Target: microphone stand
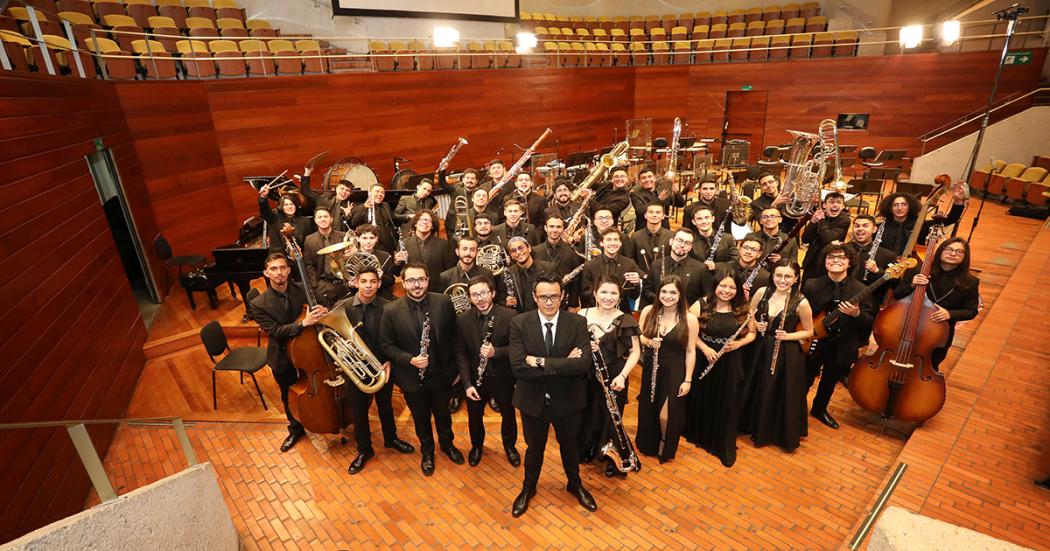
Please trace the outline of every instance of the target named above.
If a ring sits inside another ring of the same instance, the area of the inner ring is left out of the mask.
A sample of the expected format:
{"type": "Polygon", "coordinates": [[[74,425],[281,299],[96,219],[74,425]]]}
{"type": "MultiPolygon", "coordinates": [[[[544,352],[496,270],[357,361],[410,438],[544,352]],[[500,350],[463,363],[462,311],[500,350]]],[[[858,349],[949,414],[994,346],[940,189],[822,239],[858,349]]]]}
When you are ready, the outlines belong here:
{"type": "MultiPolygon", "coordinates": [[[[1015,2],[1012,6],[995,13],[998,21],[1008,21],[1007,32],[993,84],[992,90],[987,102],[981,125],[973,149],[962,178],[967,180],[974,169],[982,145],[985,132],[989,122],[990,114],[1012,38],[1015,32],[1017,20],[1020,16],[1027,12],[1028,8],[1019,5],[1015,2]]],[[[988,194],[986,189],[974,218],[967,240],[969,242],[978,225],[988,194]]],[[[952,233],[954,237],[957,233],[959,224],[955,224],[952,233]]]]}

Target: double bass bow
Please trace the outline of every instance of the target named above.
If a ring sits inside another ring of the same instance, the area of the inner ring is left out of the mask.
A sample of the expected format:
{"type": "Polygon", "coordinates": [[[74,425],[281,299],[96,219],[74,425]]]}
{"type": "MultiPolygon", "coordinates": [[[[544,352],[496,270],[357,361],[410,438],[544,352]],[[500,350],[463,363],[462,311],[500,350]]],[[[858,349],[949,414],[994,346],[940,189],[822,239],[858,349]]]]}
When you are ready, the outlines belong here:
{"type": "MultiPolygon", "coordinates": [[[[878,313],[874,321],[873,333],[879,348],[870,356],[863,356],[856,361],[849,376],[848,389],[855,401],[866,410],[882,414],[882,418],[892,418],[919,423],[936,415],[943,406],[946,396],[945,378],[933,368],[931,356],[934,350],[946,346],[950,329],[947,321],[932,321],[931,316],[937,307],[926,295],[926,285],[915,285],[912,293],[905,298],[892,301],[878,313]]],[[[927,253],[920,274],[928,277],[936,256],[933,252],[942,236],[944,227],[935,224],[931,229],[926,244],[927,253]]]]}

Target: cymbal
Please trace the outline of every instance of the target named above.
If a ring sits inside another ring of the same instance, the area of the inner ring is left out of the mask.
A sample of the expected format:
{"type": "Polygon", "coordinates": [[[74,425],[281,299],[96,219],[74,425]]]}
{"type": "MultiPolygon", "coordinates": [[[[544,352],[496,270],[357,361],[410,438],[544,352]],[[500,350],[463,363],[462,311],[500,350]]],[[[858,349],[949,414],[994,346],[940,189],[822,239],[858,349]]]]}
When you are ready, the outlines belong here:
{"type": "Polygon", "coordinates": [[[342,241],[323,248],[317,251],[317,254],[324,255],[340,251],[354,244],[350,241],[342,241]]]}

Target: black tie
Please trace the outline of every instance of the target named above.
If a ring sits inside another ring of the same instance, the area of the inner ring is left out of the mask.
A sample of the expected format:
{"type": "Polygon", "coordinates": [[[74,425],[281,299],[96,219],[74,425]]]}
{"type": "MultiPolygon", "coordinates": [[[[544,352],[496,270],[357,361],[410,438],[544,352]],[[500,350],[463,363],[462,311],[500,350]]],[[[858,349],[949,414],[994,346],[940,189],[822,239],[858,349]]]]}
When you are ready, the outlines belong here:
{"type": "Polygon", "coordinates": [[[549,357],[553,356],[554,345],[553,326],[553,322],[546,322],[545,325],[546,326],[545,341],[547,352],[547,356],[549,357]]]}

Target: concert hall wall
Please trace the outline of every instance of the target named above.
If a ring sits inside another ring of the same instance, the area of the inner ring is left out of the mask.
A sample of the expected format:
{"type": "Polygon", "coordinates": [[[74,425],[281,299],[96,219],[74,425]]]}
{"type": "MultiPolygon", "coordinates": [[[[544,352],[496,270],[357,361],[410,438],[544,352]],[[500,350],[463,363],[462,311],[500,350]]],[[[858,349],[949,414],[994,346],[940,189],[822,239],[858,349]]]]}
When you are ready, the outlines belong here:
{"type": "MultiPolygon", "coordinates": [[[[138,161],[112,84],[53,77],[24,78],[0,76],[0,194],[5,198],[0,209],[0,250],[4,271],[0,284],[0,367],[0,423],[123,417],[144,362],[142,348],[147,334],[119,258],[85,158],[96,150],[92,139],[99,137],[111,148],[140,231],[151,236],[157,232],[138,161]]],[[[65,429],[0,430],[0,543],[81,510],[91,485],[65,429]]],[[[99,454],[104,456],[116,428],[112,425],[92,425],[88,428],[99,454]]],[[[155,274],[161,265],[154,255],[150,260],[155,274]]]]}

